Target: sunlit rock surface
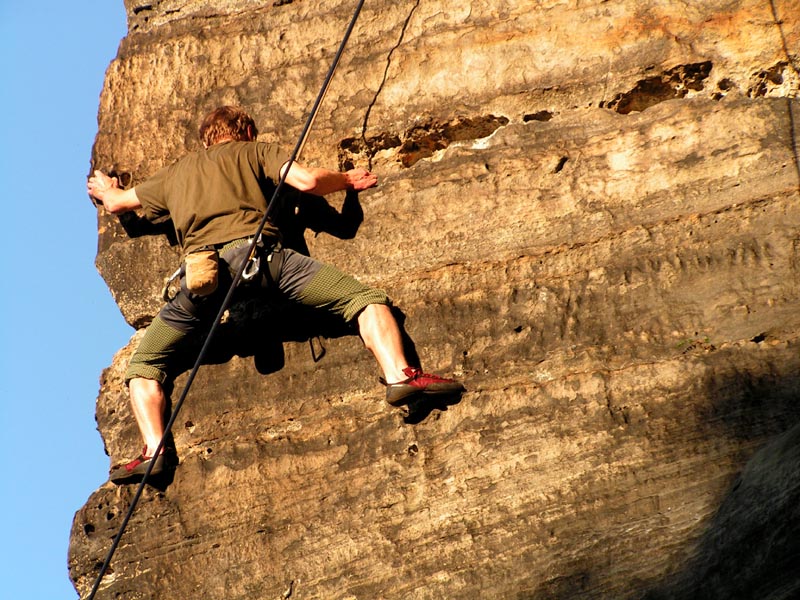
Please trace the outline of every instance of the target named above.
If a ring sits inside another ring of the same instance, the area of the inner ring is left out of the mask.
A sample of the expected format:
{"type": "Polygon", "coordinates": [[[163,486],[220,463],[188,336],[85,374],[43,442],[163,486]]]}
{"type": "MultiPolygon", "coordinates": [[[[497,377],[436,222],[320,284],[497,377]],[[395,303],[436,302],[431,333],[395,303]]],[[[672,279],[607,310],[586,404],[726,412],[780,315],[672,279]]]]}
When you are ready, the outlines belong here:
{"type": "MultiPolygon", "coordinates": [[[[800,156],[800,4],[797,0],[674,2],[616,0],[499,2],[385,1],[366,2],[301,158],[308,165],[372,168],[382,181],[354,203],[364,214],[355,237],[306,232],[310,253],[390,292],[425,369],[459,377],[468,389],[461,402],[410,421],[384,403],[375,365],[357,337],[330,323],[247,302],[232,307],[208,364],[202,368],[172,432],[180,465],[168,485],[147,489],[98,593],[98,599],[291,599],[790,598],[800,594],[798,527],[800,390],[800,156]],[[321,333],[326,356],[315,363],[307,338],[321,333]]],[[[199,145],[195,131],[202,115],[221,103],[243,104],[258,121],[261,139],[293,147],[356,4],[336,1],[126,0],[130,29],[107,73],[92,164],[134,184],[199,145]]],[[[129,324],[142,329],[161,307],[161,286],[180,258],[169,237],[131,216],[122,219],[99,214],[98,266],[129,324]]],[[[75,516],[69,556],[70,575],[79,593],[88,594],[135,489],[104,484],[75,516]]],[[[139,332],[102,375],[96,418],[112,464],[136,457],[141,446],[121,379],[139,332]]],[[[333,208],[344,209],[345,197],[331,196],[333,208]]],[[[185,374],[176,381],[173,401],[184,387],[185,374]]]]}

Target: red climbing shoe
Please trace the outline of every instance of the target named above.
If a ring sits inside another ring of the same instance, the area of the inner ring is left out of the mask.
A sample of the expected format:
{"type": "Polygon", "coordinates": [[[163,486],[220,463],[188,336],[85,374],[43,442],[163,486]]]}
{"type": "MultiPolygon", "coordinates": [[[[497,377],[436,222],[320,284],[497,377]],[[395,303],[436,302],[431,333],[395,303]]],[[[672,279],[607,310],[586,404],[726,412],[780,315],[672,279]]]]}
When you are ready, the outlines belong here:
{"type": "Polygon", "coordinates": [[[386,386],[386,401],[391,405],[397,407],[404,406],[419,395],[454,395],[462,393],[464,389],[463,385],[452,379],[440,377],[436,375],[423,373],[420,368],[408,367],[402,371],[408,378],[399,382],[389,384],[384,379],[380,379],[381,383],[386,386]]]}
{"type": "Polygon", "coordinates": [[[110,476],[110,481],[116,484],[123,484],[132,482],[136,480],[141,480],[146,472],[151,461],[155,460],[150,475],[156,475],[160,474],[164,471],[165,461],[163,453],[154,459],[144,455],[145,447],[139,457],[126,464],[113,467],[110,476]]]}

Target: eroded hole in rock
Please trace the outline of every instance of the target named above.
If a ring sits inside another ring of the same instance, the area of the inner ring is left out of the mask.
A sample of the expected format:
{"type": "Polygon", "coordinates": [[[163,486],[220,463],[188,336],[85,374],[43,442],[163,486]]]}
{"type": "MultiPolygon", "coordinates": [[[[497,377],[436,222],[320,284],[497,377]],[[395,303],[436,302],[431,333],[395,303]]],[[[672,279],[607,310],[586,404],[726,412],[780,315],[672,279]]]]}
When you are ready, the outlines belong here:
{"type": "Polygon", "coordinates": [[[545,122],[550,120],[553,118],[553,114],[551,112],[544,110],[533,113],[524,115],[523,118],[523,122],[529,122],[534,121],[545,122]]]}
{"type": "Polygon", "coordinates": [[[637,111],[642,111],[661,102],[672,99],[685,97],[690,91],[699,91],[704,89],[704,82],[708,77],[713,65],[711,61],[684,65],[680,65],[655,76],[640,80],[633,89],[628,92],[619,94],[606,105],[620,114],[627,114],[637,111]]]}
{"type": "Polygon", "coordinates": [[[91,536],[95,531],[95,528],[93,524],[88,523],[86,524],[85,524],[83,528],[84,532],[87,537],[91,536]]]}
{"type": "Polygon", "coordinates": [[[766,96],[774,89],[783,85],[785,79],[784,73],[789,63],[784,61],[778,63],[769,69],[763,70],[754,74],[751,79],[752,83],[747,92],[747,95],[752,98],[766,96]]]}
{"type": "Polygon", "coordinates": [[[559,161],[554,170],[554,173],[557,173],[561,172],[568,161],[568,157],[561,157],[559,161]]]}
{"type": "Polygon", "coordinates": [[[612,101],[609,106],[621,114],[628,114],[635,111],[642,111],[649,107],[669,99],[677,97],[674,92],[672,87],[658,78],[652,78],[646,80],[640,81],[632,91],[618,96],[618,101],[612,101]]]}
{"type": "Polygon", "coordinates": [[[427,122],[408,129],[402,134],[385,133],[365,139],[348,138],[340,142],[338,155],[341,168],[348,169],[364,158],[370,161],[378,153],[385,150],[395,150],[400,163],[405,167],[410,167],[421,159],[432,156],[435,152],[447,148],[451,143],[470,140],[475,140],[487,137],[499,128],[508,124],[508,118],[491,114],[479,117],[458,117],[445,122],[433,119],[427,122]]]}
{"type": "Polygon", "coordinates": [[[736,89],[736,84],[731,80],[727,78],[724,78],[719,81],[717,85],[718,91],[713,94],[712,97],[715,100],[720,100],[726,96],[729,91],[736,89]]]}
{"type": "Polygon", "coordinates": [[[386,150],[399,147],[402,142],[399,136],[395,134],[385,133],[365,139],[349,138],[341,141],[339,145],[338,155],[339,165],[342,170],[347,170],[353,168],[358,160],[365,158],[369,161],[380,151],[386,150]]]}
{"type": "MultiPolygon", "coordinates": [[[[102,568],[104,563],[101,561],[96,561],[93,569],[99,572],[102,568]]],[[[105,577],[114,573],[114,571],[110,566],[106,569],[105,573],[105,577]]]]}
{"type": "Polygon", "coordinates": [[[437,151],[445,148],[454,142],[479,139],[487,137],[499,128],[508,124],[509,120],[505,117],[498,117],[494,115],[473,118],[459,117],[445,123],[434,121],[424,125],[417,126],[408,131],[404,141],[399,150],[401,164],[406,167],[410,167],[421,159],[431,156],[437,151]]]}
{"type": "Polygon", "coordinates": [[[130,186],[132,180],[132,176],[130,172],[119,171],[113,170],[108,171],[108,176],[112,178],[117,178],[119,186],[122,188],[126,188],[130,186]]]}

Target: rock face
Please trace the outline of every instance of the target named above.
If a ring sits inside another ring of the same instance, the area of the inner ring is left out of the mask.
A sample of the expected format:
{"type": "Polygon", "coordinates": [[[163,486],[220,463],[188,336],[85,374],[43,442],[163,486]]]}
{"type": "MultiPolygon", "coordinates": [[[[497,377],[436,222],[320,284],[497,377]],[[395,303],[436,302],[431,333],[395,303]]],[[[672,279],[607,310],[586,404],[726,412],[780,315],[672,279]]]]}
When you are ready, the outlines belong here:
{"type": "MultiPolygon", "coordinates": [[[[208,365],[202,368],[172,432],[180,465],[168,485],[147,488],[97,597],[103,599],[291,599],[788,598],[800,594],[798,515],[800,500],[800,211],[800,4],[797,0],[673,2],[651,0],[411,1],[367,1],[300,160],[308,164],[371,167],[382,182],[355,202],[364,217],[355,236],[306,236],[312,254],[390,292],[426,369],[460,377],[468,389],[461,402],[409,421],[383,403],[375,366],[356,336],[303,318],[303,331],[285,330],[294,313],[245,302],[233,306],[208,365]],[[315,363],[306,339],[323,332],[326,355],[315,363]]],[[[260,124],[260,138],[293,147],[356,3],[335,1],[126,0],[130,29],[107,73],[92,163],[133,185],[198,145],[195,130],[202,115],[219,104],[243,104],[260,124]]],[[[121,219],[100,214],[97,265],[130,325],[144,327],[160,308],[160,287],[180,259],[169,238],[132,215],[121,219]]],[[[136,488],[105,485],[93,493],[74,519],[68,564],[78,593],[87,594],[136,488]]],[[[96,419],[112,463],[132,459],[141,445],[121,379],[139,332],[103,374],[96,419]]]]}

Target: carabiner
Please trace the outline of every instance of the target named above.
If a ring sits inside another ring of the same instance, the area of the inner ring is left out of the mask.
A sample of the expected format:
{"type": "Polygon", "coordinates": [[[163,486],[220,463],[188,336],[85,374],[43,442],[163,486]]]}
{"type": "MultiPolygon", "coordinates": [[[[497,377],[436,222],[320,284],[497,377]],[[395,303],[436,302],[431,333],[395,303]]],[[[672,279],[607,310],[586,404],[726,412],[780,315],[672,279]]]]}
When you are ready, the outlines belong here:
{"type": "Polygon", "coordinates": [[[181,276],[182,272],[182,267],[179,267],[172,275],[165,280],[164,286],[162,290],[162,296],[165,302],[171,302],[177,295],[178,291],[175,291],[174,295],[170,295],[170,288],[173,282],[181,276]]]}
{"type": "Polygon", "coordinates": [[[248,282],[255,278],[258,274],[260,269],[260,257],[257,255],[249,259],[242,273],[242,280],[248,282]]]}

